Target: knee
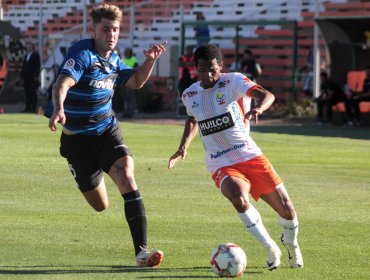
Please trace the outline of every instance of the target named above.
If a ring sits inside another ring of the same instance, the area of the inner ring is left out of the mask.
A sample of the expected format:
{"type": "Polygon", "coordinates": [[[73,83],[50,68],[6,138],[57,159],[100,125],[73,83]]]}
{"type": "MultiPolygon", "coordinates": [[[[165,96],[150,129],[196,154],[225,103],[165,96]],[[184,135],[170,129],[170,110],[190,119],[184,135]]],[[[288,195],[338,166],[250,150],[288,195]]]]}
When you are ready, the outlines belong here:
{"type": "Polygon", "coordinates": [[[236,210],[240,213],[246,212],[250,205],[248,198],[244,196],[238,196],[231,199],[231,202],[236,210]]]}
{"type": "Polygon", "coordinates": [[[280,212],[279,215],[283,218],[287,220],[293,220],[296,214],[294,207],[289,203],[283,207],[281,214],[280,212]]]}
{"type": "Polygon", "coordinates": [[[103,202],[91,203],[90,204],[94,210],[98,212],[102,212],[103,211],[109,207],[109,205],[108,201],[104,202],[105,201],[101,201],[103,202]]]}
{"type": "Polygon", "coordinates": [[[121,188],[127,192],[127,190],[132,190],[136,188],[136,184],[135,179],[133,173],[127,173],[129,174],[125,174],[125,176],[122,176],[119,185],[120,190],[121,188]]]}

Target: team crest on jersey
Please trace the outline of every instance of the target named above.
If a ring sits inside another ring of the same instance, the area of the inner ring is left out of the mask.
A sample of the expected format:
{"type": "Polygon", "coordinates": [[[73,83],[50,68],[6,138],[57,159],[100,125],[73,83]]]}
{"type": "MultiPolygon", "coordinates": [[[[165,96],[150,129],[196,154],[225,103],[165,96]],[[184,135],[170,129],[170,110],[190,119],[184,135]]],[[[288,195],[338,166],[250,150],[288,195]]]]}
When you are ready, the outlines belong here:
{"type": "Polygon", "coordinates": [[[216,100],[220,106],[221,105],[225,103],[225,101],[226,97],[223,93],[219,92],[216,96],[216,100]]]}
{"type": "Polygon", "coordinates": [[[193,96],[197,95],[197,91],[191,91],[187,92],[184,92],[183,95],[183,99],[189,98],[193,96]]]}
{"type": "Polygon", "coordinates": [[[71,69],[72,71],[75,65],[75,60],[71,58],[69,60],[68,59],[64,65],[63,69],[71,71],[71,69]]]}
{"type": "Polygon", "coordinates": [[[218,84],[218,88],[222,88],[226,87],[226,85],[230,83],[230,80],[225,80],[227,81],[223,81],[218,84]]]}

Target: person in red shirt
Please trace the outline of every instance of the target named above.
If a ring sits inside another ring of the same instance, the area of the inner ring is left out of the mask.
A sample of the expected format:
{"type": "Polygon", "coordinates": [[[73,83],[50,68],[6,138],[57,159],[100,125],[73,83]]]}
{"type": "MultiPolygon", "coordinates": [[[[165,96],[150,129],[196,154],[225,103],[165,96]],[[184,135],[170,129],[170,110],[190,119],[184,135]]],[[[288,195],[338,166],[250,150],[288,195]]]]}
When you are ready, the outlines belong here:
{"type": "Polygon", "coordinates": [[[178,84],[178,86],[180,97],[182,93],[182,92],[197,80],[196,70],[193,59],[193,46],[188,46],[186,47],[185,54],[180,57],[179,62],[178,84]]]}

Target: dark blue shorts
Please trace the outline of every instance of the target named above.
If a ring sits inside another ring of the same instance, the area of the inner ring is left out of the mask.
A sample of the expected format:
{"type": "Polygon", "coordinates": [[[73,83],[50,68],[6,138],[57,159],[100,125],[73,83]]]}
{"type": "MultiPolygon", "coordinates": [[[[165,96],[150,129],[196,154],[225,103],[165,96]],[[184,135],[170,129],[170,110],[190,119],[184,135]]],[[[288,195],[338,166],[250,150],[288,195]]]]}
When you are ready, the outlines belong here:
{"type": "Polygon", "coordinates": [[[108,173],[114,162],[120,158],[132,155],[125,143],[123,138],[119,124],[117,124],[112,126],[100,135],[84,135],[80,134],[72,135],[61,134],[60,145],[60,154],[67,159],[70,170],[76,181],[81,192],[86,192],[94,189],[102,181],[103,171],[108,173]]]}

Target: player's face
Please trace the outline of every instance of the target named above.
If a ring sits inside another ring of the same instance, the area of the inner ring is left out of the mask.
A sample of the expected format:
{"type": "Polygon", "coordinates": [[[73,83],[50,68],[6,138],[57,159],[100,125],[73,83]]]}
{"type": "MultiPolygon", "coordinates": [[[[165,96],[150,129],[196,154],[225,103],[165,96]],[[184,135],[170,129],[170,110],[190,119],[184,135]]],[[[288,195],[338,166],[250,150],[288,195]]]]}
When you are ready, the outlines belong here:
{"type": "Polygon", "coordinates": [[[220,65],[215,58],[211,61],[210,61],[199,59],[198,61],[197,70],[198,78],[200,82],[200,85],[204,88],[212,88],[218,80],[221,74],[221,71],[223,66],[223,62],[222,61],[220,65]]]}
{"type": "Polygon", "coordinates": [[[100,22],[94,25],[93,30],[95,42],[95,47],[101,56],[105,57],[109,55],[111,51],[115,48],[119,37],[120,29],[120,22],[111,20],[103,18],[100,22]]]}

